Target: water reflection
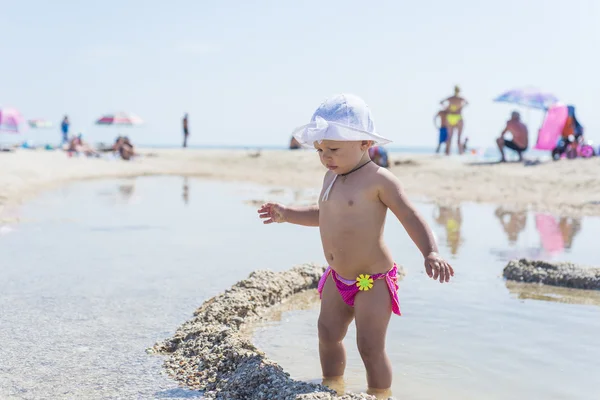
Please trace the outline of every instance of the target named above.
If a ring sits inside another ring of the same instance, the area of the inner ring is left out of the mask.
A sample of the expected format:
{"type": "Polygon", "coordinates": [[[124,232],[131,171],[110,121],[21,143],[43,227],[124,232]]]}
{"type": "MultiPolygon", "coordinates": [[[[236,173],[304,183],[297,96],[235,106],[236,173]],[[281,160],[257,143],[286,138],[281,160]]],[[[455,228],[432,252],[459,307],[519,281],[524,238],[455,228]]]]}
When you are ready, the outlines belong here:
{"type": "Polygon", "coordinates": [[[513,211],[498,206],[494,213],[508,240],[508,244],[513,250],[492,250],[493,253],[504,258],[519,258],[524,257],[546,259],[555,257],[571,250],[574,239],[581,230],[581,218],[565,217],[559,217],[546,213],[538,213],[530,214],[522,210],[513,211]],[[527,230],[527,221],[530,216],[534,220],[534,230],[527,230]],[[531,243],[532,232],[536,238],[535,243],[531,243]],[[525,240],[520,240],[523,235],[525,240]]]}
{"type": "Polygon", "coordinates": [[[15,223],[20,220],[20,216],[18,208],[15,206],[8,206],[0,204],[0,235],[8,233],[11,229],[9,225],[4,225],[6,224],[15,223]]]}
{"type": "Polygon", "coordinates": [[[515,212],[507,210],[499,206],[495,211],[495,215],[498,219],[504,230],[508,238],[509,244],[515,244],[518,240],[519,234],[525,230],[527,222],[527,215],[525,211],[521,211],[515,212]]]}
{"type": "Polygon", "coordinates": [[[188,177],[183,177],[183,190],[182,197],[185,205],[188,205],[189,203],[189,182],[188,177]]]}
{"type": "Polygon", "coordinates": [[[559,226],[563,237],[564,243],[564,247],[567,249],[571,249],[574,237],[580,232],[581,228],[581,218],[561,217],[559,222],[559,226]]]}
{"type": "MultiPolygon", "coordinates": [[[[135,194],[136,178],[130,179],[125,179],[118,181],[116,191],[107,187],[102,189],[97,192],[98,196],[107,198],[113,204],[135,204],[135,194]]],[[[64,189],[67,193],[72,188],[68,187],[64,189]]]]}
{"type": "Polygon", "coordinates": [[[434,219],[437,224],[445,229],[445,233],[447,245],[450,250],[452,255],[456,255],[460,246],[462,243],[461,235],[462,215],[460,206],[446,206],[438,205],[434,210],[434,219]]]}
{"type": "Polygon", "coordinates": [[[564,252],[566,248],[568,251],[572,247],[574,238],[581,229],[581,221],[579,218],[563,217],[557,218],[549,214],[543,213],[536,213],[535,218],[536,224],[536,228],[539,234],[543,250],[551,255],[555,255],[564,252]]]}
{"type": "Polygon", "coordinates": [[[119,185],[118,187],[119,195],[120,193],[122,199],[126,201],[129,201],[133,194],[135,189],[135,181],[134,181],[119,185]]]}
{"type": "MultiPolygon", "coordinates": [[[[582,223],[581,218],[564,216],[559,217],[546,213],[537,213],[531,214],[524,210],[512,210],[499,206],[494,209],[493,214],[495,218],[499,223],[507,239],[510,250],[506,249],[500,250],[492,248],[492,253],[499,255],[503,258],[525,257],[534,258],[550,258],[571,250],[575,237],[582,231],[582,223]],[[527,230],[529,218],[533,218],[535,231],[527,230]],[[535,232],[535,236],[540,239],[530,244],[531,232],[535,232]],[[527,245],[524,247],[523,236],[527,245]]],[[[433,209],[433,222],[443,229],[443,235],[447,247],[452,255],[456,256],[464,243],[464,235],[463,228],[465,222],[461,206],[437,205],[433,209]]],[[[484,226],[486,222],[485,216],[475,218],[479,226],[484,226]]],[[[468,220],[474,219],[467,207],[468,220]]]]}
{"type": "Polygon", "coordinates": [[[537,284],[516,282],[512,281],[506,281],[506,286],[510,293],[514,295],[519,299],[526,300],[537,300],[555,302],[570,304],[579,304],[600,306],[600,291],[575,289],[537,284]]]}

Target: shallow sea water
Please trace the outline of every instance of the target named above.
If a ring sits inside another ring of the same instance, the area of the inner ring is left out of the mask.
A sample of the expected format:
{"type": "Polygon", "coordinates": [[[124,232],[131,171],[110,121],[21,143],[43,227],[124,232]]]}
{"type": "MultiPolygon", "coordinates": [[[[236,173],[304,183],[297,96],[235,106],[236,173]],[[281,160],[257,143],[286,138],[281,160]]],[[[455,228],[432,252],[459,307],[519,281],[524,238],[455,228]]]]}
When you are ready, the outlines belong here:
{"type": "MultiPolygon", "coordinates": [[[[305,261],[306,254],[300,250],[269,254],[267,243],[280,237],[276,231],[265,229],[258,219],[254,208],[243,202],[264,195],[267,190],[249,185],[237,185],[175,177],[150,177],[128,180],[93,181],[73,184],[48,192],[18,208],[7,211],[9,219],[20,219],[19,223],[4,223],[0,230],[0,399],[100,399],[199,398],[201,394],[182,389],[162,372],[162,357],[146,355],[145,349],[173,334],[177,327],[191,317],[193,312],[204,300],[221,292],[256,269],[284,270],[305,261]]],[[[307,240],[318,246],[318,238],[306,232],[307,240]]]]}
{"type": "MultiPolygon", "coordinates": [[[[285,270],[300,262],[324,262],[317,229],[288,225],[263,226],[257,218],[255,204],[267,198],[285,202],[302,201],[315,193],[173,177],[149,177],[145,178],[77,183],[46,193],[11,212],[22,221],[0,226],[0,398],[39,399],[128,398],[200,398],[201,394],[180,388],[162,372],[162,357],[147,355],[144,349],[171,335],[204,300],[223,291],[256,269],[285,270]]],[[[392,318],[387,345],[394,367],[394,397],[406,399],[538,399],[597,399],[600,314],[600,300],[591,293],[508,284],[500,276],[507,259],[523,256],[594,263],[595,239],[600,235],[600,218],[561,222],[547,215],[503,215],[491,206],[464,204],[459,210],[420,202],[418,206],[435,229],[444,253],[449,256],[457,272],[454,283],[441,285],[425,278],[419,253],[398,223],[389,217],[385,238],[399,264],[408,271],[399,289],[403,316],[392,318]]],[[[254,329],[255,343],[296,378],[317,381],[320,375],[316,338],[317,298],[309,293],[298,311],[288,308],[254,329]]],[[[366,384],[352,329],[346,340],[349,356],[345,389],[364,391],[366,384]]]]}
{"type": "MultiPolygon", "coordinates": [[[[459,207],[446,207],[433,204],[418,204],[419,208],[433,228],[443,253],[453,264],[456,274],[452,283],[442,285],[427,278],[422,267],[422,258],[393,215],[387,216],[386,239],[398,263],[404,265],[407,275],[400,283],[401,317],[392,316],[386,346],[393,365],[394,379],[391,393],[397,399],[584,399],[600,399],[600,380],[598,334],[600,330],[600,291],[585,291],[509,282],[502,279],[502,271],[508,260],[522,257],[593,264],[597,261],[597,239],[600,234],[600,218],[560,218],[544,213],[511,212],[491,205],[465,204],[459,207]]],[[[320,382],[320,366],[318,358],[317,322],[319,305],[318,295],[314,292],[298,299],[275,310],[268,320],[253,327],[253,342],[276,360],[295,378],[320,382]]],[[[341,391],[365,391],[367,387],[364,368],[356,347],[356,331],[352,323],[345,341],[348,358],[344,383],[331,386],[341,391]]]]}

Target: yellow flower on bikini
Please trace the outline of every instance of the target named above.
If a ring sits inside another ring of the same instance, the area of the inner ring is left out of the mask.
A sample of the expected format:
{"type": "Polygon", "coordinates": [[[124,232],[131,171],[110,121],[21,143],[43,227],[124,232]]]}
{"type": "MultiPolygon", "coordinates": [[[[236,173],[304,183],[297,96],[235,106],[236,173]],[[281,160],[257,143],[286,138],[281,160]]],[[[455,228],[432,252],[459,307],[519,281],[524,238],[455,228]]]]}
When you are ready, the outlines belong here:
{"type": "Polygon", "coordinates": [[[356,280],[357,281],[356,285],[358,286],[359,290],[364,291],[371,289],[373,286],[373,280],[370,275],[366,274],[360,274],[356,280]]]}

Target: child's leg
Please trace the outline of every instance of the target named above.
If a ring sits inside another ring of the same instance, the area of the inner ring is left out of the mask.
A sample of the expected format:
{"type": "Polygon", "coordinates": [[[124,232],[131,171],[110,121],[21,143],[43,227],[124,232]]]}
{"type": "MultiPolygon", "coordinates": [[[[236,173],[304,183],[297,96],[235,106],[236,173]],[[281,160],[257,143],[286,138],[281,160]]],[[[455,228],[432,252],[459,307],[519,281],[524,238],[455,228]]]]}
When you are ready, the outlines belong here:
{"type": "Polygon", "coordinates": [[[355,320],[357,332],[357,343],[360,354],[366,368],[368,385],[370,389],[387,389],[391,387],[392,377],[391,364],[385,352],[385,342],[387,329],[392,310],[390,294],[385,280],[376,280],[371,290],[357,294],[355,301],[355,320]]]}
{"type": "Polygon", "coordinates": [[[347,329],[353,318],[354,314],[353,309],[344,302],[336,287],[335,283],[330,273],[324,286],[322,293],[321,306],[318,324],[319,350],[323,376],[327,378],[343,376],[346,363],[346,354],[342,341],[346,335],[347,329]]]}
{"type": "Polygon", "coordinates": [[[446,145],[446,149],[445,151],[446,155],[449,155],[451,151],[451,146],[453,137],[454,127],[450,126],[447,129],[447,136],[446,145]]]}

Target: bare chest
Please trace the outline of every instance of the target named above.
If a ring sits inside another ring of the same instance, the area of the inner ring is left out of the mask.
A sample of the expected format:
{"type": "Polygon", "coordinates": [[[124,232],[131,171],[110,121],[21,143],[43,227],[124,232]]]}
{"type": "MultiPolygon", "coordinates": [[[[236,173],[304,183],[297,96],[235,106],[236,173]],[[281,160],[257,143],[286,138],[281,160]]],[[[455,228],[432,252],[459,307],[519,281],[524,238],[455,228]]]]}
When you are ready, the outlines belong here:
{"type": "Polygon", "coordinates": [[[329,182],[324,185],[319,202],[320,214],[327,219],[342,219],[351,217],[355,218],[360,215],[368,216],[381,204],[378,200],[377,191],[373,184],[366,181],[354,180],[346,179],[346,177],[338,176],[333,183],[329,182]]]}

